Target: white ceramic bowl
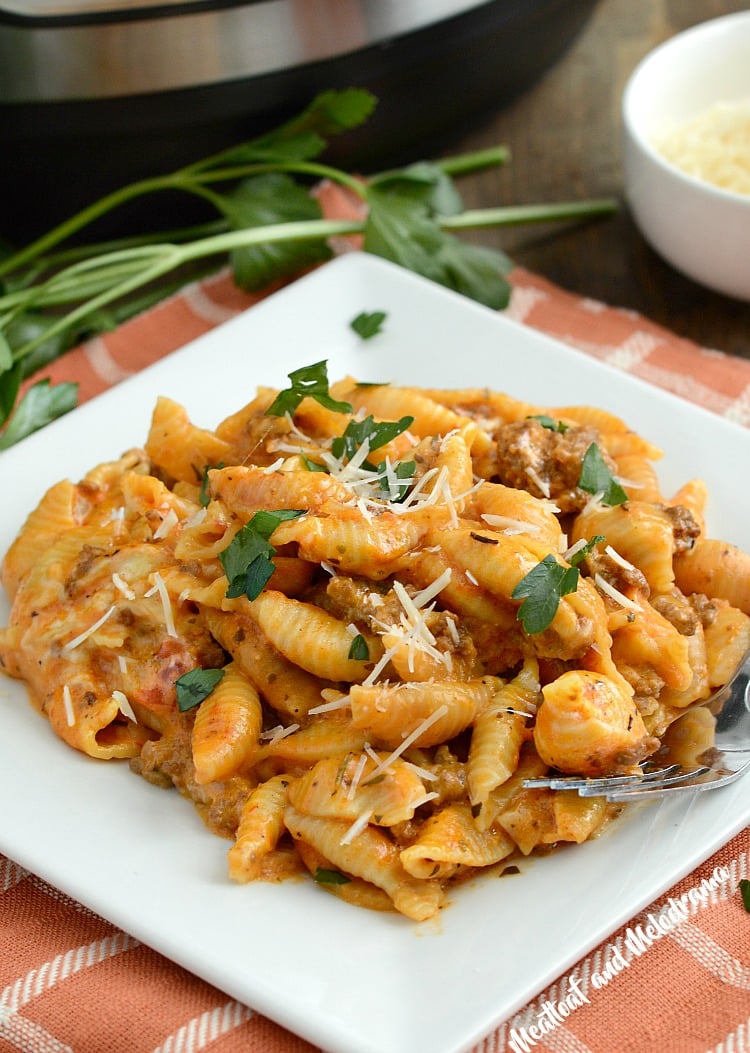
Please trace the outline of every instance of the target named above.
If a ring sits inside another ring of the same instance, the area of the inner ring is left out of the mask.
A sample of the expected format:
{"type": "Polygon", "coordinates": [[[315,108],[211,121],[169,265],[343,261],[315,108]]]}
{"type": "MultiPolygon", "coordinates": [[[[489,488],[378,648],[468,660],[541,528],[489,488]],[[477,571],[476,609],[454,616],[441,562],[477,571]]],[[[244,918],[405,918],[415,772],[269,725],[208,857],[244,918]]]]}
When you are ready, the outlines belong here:
{"type": "Polygon", "coordinates": [[[647,55],[631,74],[623,98],[625,188],[628,205],[643,236],[663,258],[691,279],[729,296],[750,301],[750,195],[721,189],[690,176],[659,156],[651,141],[718,102],[750,101],[750,10],[701,23],[673,37],[647,55]]]}

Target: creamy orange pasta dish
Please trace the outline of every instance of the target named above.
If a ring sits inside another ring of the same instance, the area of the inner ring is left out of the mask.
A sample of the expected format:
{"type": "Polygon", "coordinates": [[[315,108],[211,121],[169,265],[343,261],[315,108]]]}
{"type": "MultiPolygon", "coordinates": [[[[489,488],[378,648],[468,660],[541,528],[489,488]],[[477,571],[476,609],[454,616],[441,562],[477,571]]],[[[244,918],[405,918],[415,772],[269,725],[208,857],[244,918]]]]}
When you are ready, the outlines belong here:
{"type": "Polygon", "coordinates": [[[228,872],[239,883],[309,871],[319,885],[353,903],[422,920],[437,913],[455,882],[551,847],[593,838],[617,811],[602,799],[524,786],[524,780],[552,771],[590,776],[635,771],[691,714],[713,720],[701,703],[727,678],[750,643],[750,557],[704,533],[705,485],[691,479],[675,495],[662,495],[653,464],[661,452],[613,415],[590,407],[537,407],[487,389],[442,390],[329,381],[324,361],[291,373],[288,389],[259,389],[253,401],[210,431],[194,425],[179,404],[160,398],[144,446],[50,489],[29,517],[1,565],[12,606],[8,628],[0,630],[0,663],[5,674],[25,681],[32,701],[62,740],[96,759],[127,759],[135,773],[190,798],[211,830],[229,839],[228,872]]]}

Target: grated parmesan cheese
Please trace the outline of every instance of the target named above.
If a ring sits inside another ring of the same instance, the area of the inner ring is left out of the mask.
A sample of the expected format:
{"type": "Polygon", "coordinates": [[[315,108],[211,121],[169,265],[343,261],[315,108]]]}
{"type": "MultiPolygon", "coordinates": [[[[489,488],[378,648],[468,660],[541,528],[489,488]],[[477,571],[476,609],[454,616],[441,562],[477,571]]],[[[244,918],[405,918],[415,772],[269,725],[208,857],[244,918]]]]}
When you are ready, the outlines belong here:
{"type": "Polygon", "coordinates": [[[124,580],[118,573],[112,573],[112,581],[115,586],[123,595],[127,599],[132,601],[136,599],[136,594],[134,591],[124,580]]]}
{"type": "Polygon", "coordinates": [[[307,712],[307,716],[336,711],[345,708],[350,704],[349,694],[344,694],[334,699],[311,708],[307,712]]]}
{"type": "Polygon", "coordinates": [[[583,508],[581,514],[586,514],[589,512],[597,510],[602,507],[602,499],[604,495],[604,490],[598,491],[592,495],[583,508]]]}
{"type": "Polygon", "coordinates": [[[278,471],[285,464],[285,458],[281,456],[271,463],[271,464],[260,469],[261,473],[266,475],[270,475],[278,471]]]}
{"type": "Polygon", "coordinates": [[[102,626],[115,611],[115,605],[112,605],[94,624],[64,645],[63,650],[67,651],[75,649],[102,626]]]}
{"type": "Polygon", "coordinates": [[[279,725],[262,732],[259,737],[261,741],[265,741],[271,746],[300,729],[300,725],[296,722],[288,726],[279,725]]]}
{"type": "Polygon", "coordinates": [[[721,101],[701,111],[692,118],[653,140],[654,147],[663,158],[690,176],[717,187],[737,193],[750,195],[750,98],[731,102],[721,101]]]}
{"type": "Polygon", "coordinates": [[[71,727],[75,725],[75,714],[73,709],[71,695],[69,687],[66,683],[63,687],[63,703],[65,711],[67,724],[71,727]]]}
{"type": "Polygon", "coordinates": [[[118,690],[112,691],[112,697],[117,704],[120,711],[126,718],[137,724],[138,722],[136,716],[128,699],[124,692],[118,690]]]}
{"type": "Polygon", "coordinates": [[[633,571],[637,569],[634,565],[619,554],[610,544],[605,547],[605,552],[613,561],[626,570],[633,571]]]}
{"type": "Polygon", "coordinates": [[[394,581],[393,590],[403,609],[399,622],[394,624],[377,622],[376,625],[380,632],[398,636],[397,642],[391,647],[387,649],[363,682],[363,686],[372,686],[393,656],[403,646],[407,646],[408,656],[408,667],[413,673],[416,650],[429,655],[444,665],[448,670],[452,669],[452,657],[450,652],[440,651],[436,646],[436,640],[426,623],[427,618],[434,608],[434,604],[424,609],[423,605],[445,587],[450,580],[451,571],[448,567],[436,580],[420,592],[413,600],[401,582],[394,581]]]}
{"type": "Polygon", "coordinates": [[[530,533],[531,534],[538,534],[541,528],[540,525],[531,523],[510,517],[491,513],[483,513],[481,517],[490,527],[499,529],[504,533],[509,535],[530,533]]]}
{"type": "Polygon", "coordinates": [[[373,813],[373,809],[369,809],[363,813],[355,820],[344,834],[339,842],[342,846],[348,844],[366,828],[373,813]]]}
{"type": "Polygon", "coordinates": [[[368,777],[367,782],[370,782],[389,768],[420,736],[425,731],[448,713],[448,706],[444,704],[420,723],[387,758],[378,764],[374,771],[368,777]]]}
{"type": "Polygon", "coordinates": [[[585,538],[581,538],[571,546],[564,551],[563,558],[568,561],[579,552],[586,547],[588,543],[585,538]]]}
{"type": "Polygon", "coordinates": [[[167,537],[174,527],[179,523],[179,519],[174,509],[170,509],[163,518],[161,523],[153,535],[154,540],[159,540],[167,537]]]}
{"type": "Polygon", "coordinates": [[[175,627],[173,613],[170,600],[165,583],[159,572],[155,571],[152,576],[154,581],[154,586],[145,593],[146,598],[158,593],[162,606],[166,631],[169,636],[177,638],[178,634],[175,627]]]}
{"type": "Polygon", "coordinates": [[[619,605],[628,609],[639,611],[641,609],[639,605],[613,586],[603,578],[601,574],[597,573],[594,577],[595,584],[600,590],[604,592],[619,605]]]}
{"type": "Polygon", "coordinates": [[[347,799],[351,801],[356,794],[363,771],[368,759],[367,753],[363,752],[359,757],[352,780],[347,792],[347,799]]]}
{"type": "Polygon", "coordinates": [[[415,810],[432,800],[438,799],[439,795],[436,791],[427,792],[420,797],[411,802],[411,805],[415,810]]]}
{"type": "Polygon", "coordinates": [[[531,466],[527,466],[525,472],[531,481],[538,487],[544,498],[549,499],[551,491],[549,481],[542,478],[536,470],[531,466]]]}

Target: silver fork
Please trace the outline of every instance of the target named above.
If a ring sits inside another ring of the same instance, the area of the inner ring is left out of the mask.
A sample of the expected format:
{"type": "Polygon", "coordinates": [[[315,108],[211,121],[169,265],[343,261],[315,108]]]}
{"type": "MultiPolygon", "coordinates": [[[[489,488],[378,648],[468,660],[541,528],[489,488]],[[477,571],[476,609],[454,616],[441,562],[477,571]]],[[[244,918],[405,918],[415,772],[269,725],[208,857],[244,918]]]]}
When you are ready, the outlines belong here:
{"type": "MultiPolygon", "coordinates": [[[[716,719],[713,746],[698,757],[699,763],[687,764],[671,761],[669,748],[665,747],[642,765],[639,774],[593,778],[570,776],[553,776],[524,780],[523,787],[562,790],[576,790],[581,797],[605,796],[609,801],[629,801],[693,790],[701,791],[715,789],[734,781],[750,769],[750,652],[748,652],[730,681],[702,704],[712,712],[716,719]]],[[[680,752],[685,751],[682,743],[680,752]]]]}

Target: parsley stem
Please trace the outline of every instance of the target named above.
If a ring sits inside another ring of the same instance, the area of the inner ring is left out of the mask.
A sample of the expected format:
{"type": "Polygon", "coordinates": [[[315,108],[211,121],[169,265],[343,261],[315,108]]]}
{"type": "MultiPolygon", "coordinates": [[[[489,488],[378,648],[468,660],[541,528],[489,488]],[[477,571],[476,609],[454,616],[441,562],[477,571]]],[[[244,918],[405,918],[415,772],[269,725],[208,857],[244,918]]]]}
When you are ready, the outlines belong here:
{"type": "MultiPolygon", "coordinates": [[[[196,259],[226,253],[238,248],[256,244],[305,239],[323,239],[331,236],[361,233],[365,227],[363,220],[310,220],[268,225],[256,228],[229,231],[182,245],[165,244],[135,248],[105,255],[90,261],[84,260],[60,272],[42,286],[26,292],[33,294],[24,301],[24,305],[58,301],[44,299],[62,295],[69,289],[86,287],[79,284],[86,271],[94,272],[90,277],[94,282],[99,281],[98,292],[46,328],[44,334],[28,342],[14,352],[14,360],[18,361],[28,354],[41,342],[83,321],[94,312],[196,259]]],[[[0,298],[0,311],[16,298],[16,293],[0,298]]]]}
{"type": "Polygon", "coordinates": [[[99,199],[61,223],[14,254],[0,261],[0,277],[13,272],[28,264],[117,207],[139,196],[156,191],[167,189],[171,186],[171,177],[156,177],[129,184],[99,199]]]}
{"type": "MultiPolygon", "coordinates": [[[[329,237],[364,233],[366,220],[336,220],[320,219],[272,224],[254,228],[228,230],[179,245],[167,243],[132,246],[74,263],[39,285],[0,296],[0,312],[10,311],[10,318],[22,307],[57,305],[75,300],[84,301],[55,322],[40,336],[18,348],[13,355],[16,362],[29,354],[39,343],[83,321],[95,311],[127,295],[190,262],[211,256],[219,256],[240,248],[259,244],[298,240],[321,240],[329,237]]],[[[471,210],[457,216],[439,218],[439,224],[445,231],[596,216],[612,212],[617,205],[612,200],[595,201],[471,210]]],[[[315,169],[317,174],[328,166],[304,164],[305,170],[315,169]]]]}
{"type": "Polygon", "coordinates": [[[221,219],[189,226],[137,235],[74,247],[40,258],[38,262],[41,269],[46,270],[69,265],[89,257],[150,244],[180,243],[220,233],[228,229],[228,221],[221,219]]]}
{"type": "Polygon", "coordinates": [[[66,240],[105,215],[137,197],[159,191],[178,190],[202,197],[216,206],[218,199],[211,194],[205,184],[238,180],[249,176],[272,172],[285,172],[311,176],[320,179],[327,178],[346,186],[364,199],[366,191],[361,180],[329,165],[307,161],[288,162],[263,162],[212,170],[192,172],[188,169],[132,183],[99,199],[57,226],[16,253],[0,261],[0,277],[14,272],[36,260],[60,243],[66,240]]]}
{"type": "Polygon", "coordinates": [[[616,200],[607,198],[575,202],[569,202],[512,206],[475,210],[468,210],[456,216],[441,217],[440,222],[441,227],[446,230],[461,230],[519,225],[533,223],[597,217],[614,213],[618,207],[616,200]]]}
{"type": "Polygon", "coordinates": [[[499,145],[456,156],[437,160],[436,164],[445,174],[451,177],[461,177],[488,168],[500,166],[508,162],[511,157],[511,151],[505,145],[499,145]]]}

